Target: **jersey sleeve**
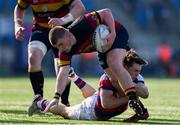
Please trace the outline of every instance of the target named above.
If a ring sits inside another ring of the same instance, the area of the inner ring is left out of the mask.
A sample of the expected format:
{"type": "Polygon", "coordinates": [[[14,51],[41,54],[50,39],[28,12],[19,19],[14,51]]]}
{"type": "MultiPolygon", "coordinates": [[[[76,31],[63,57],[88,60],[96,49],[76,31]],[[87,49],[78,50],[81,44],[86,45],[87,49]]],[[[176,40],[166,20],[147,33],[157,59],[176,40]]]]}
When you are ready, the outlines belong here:
{"type": "Polygon", "coordinates": [[[71,63],[72,56],[68,54],[61,52],[63,53],[59,53],[58,56],[58,66],[61,66],[70,65],[71,63]]]}
{"type": "Polygon", "coordinates": [[[90,23],[93,28],[95,29],[97,26],[98,25],[102,23],[100,16],[98,13],[99,12],[94,11],[93,12],[85,14],[85,16],[86,20],[90,23]]]}
{"type": "Polygon", "coordinates": [[[112,85],[110,81],[106,75],[104,74],[100,79],[99,88],[105,90],[110,90],[115,91],[115,89],[112,85]]]}
{"type": "Polygon", "coordinates": [[[145,84],[144,79],[143,77],[140,73],[135,80],[133,82],[137,84],[140,83],[144,84],[144,82],[145,84]]]}
{"type": "Polygon", "coordinates": [[[26,9],[29,5],[29,1],[27,0],[18,0],[18,7],[20,7],[22,9],[26,9]]]}

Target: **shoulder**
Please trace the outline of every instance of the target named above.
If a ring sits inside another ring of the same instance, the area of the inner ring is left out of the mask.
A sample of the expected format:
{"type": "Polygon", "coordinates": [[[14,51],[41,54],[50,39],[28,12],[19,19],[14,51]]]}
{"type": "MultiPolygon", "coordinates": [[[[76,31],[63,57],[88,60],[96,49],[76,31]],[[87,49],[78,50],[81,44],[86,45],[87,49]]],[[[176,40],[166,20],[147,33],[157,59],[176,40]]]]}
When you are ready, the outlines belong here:
{"type": "Polygon", "coordinates": [[[105,74],[103,74],[100,79],[99,88],[107,90],[114,90],[114,88],[111,83],[107,75],[105,74]]]}
{"type": "Polygon", "coordinates": [[[17,2],[18,7],[22,9],[26,9],[29,5],[29,0],[18,0],[18,4],[17,2]]]}
{"type": "Polygon", "coordinates": [[[144,84],[144,79],[142,75],[140,73],[135,80],[133,82],[137,83],[135,84],[142,83],[144,84]]]}

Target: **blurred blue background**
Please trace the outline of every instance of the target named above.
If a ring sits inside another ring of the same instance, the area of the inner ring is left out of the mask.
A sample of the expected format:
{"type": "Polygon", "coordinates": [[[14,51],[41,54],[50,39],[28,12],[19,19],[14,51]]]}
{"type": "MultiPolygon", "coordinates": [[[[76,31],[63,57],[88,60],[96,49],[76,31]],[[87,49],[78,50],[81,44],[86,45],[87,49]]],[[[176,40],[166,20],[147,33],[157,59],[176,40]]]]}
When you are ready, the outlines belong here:
{"type": "MultiPolygon", "coordinates": [[[[130,43],[131,47],[135,49],[139,54],[149,61],[149,65],[145,67],[142,72],[145,76],[156,77],[180,77],[180,11],[180,0],[82,0],[88,11],[92,11],[97,9],[108,8],[112,10],[114,17],[122,23],[127,29],[130,35],[130,43]]],[[[26,40],[22,42],[15,40],[14,33],[13,11],[17,1],[15,0],[1,0],[0,3],[0,77],[23,76],[27,76],[27,46],[29,37],[31,33],[32,19],[32,14],[30,8],[26,11],[25,21],[24,25],[26,29],[26,40]]],[[[102,70],[98,63],[96,56],[96,52],[91,54],[76,56],[73,59],[73,66],[78,74],[82,75],[91,76],[95,76],[101,74],[102,70]]],[[[43,73],[47,76],[55,76],[54,69],[53,57],[50,51],[46,56],[46,57],[43,61],[43,73]]]]}

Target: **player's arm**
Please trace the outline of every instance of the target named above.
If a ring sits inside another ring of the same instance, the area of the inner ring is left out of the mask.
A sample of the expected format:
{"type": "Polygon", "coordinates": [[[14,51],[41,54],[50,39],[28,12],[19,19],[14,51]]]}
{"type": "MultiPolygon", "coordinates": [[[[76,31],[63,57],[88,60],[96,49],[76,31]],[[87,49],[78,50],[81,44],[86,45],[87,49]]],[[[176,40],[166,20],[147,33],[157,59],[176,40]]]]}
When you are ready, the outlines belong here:
{"type": "MultiPolygon", "coordinates": [[[[78,18],[79,16],[83,15],[85,13],[85,8],[82,2],[81,2],[81,0],[74,0],[72,3],[70,7],[70,13],[69,14],[72,14],[72,15],[74,19],[78,18]]],[[[68,14],[67,15],[68,15],[68,14]]]]}
{"type": "Polygon", "coordinates": [[[137,85],[135,82],[135,87],[137,95],[142,98],[148,98],[149,94],[149,93],[148,89],[146,85],[140,82],[141,83],[137,83],[137,85]]]}
{"type": "Polygon", "coordinates": [[[77,18],[85,13],[85,8],[82,2],[80,1],[82,0],[75,0],[71,3],[70,8],[70,12],[66,15],[64,17],[58,18],[48,18],[50,19],[48,23],[50,27],[52,27],[56,26],[61,25],[61,26],[69,23],[72,22],[77,18]]]}
{"type": "Polygon", "coordinates": [[[68,74],[70,69],[70,65],[65,65],[67,66],[62,66],[59,68],[59,72],[58,72],[56,81],[55,94],[56,92],[59,93],[61,95],[63,92],[66,86],[68,78],[68,74]]]}
{"type": "Polygon", "coordinates": [[[105,39],[107,39],[107,40],[110,46],[111,44],[112,46],[113,41],[114,42],[116,35],[115,27],[114,18],[110,9],[101,9],[103,10],[99,10],[97,11],[100,16],[101,20],[102,23],[107,25],[109,27],[110,33],[105,39]]]}
{"type": "Polygon", "coordinates": [[[100,89],[100,97],[103,108],[109,109],[116,108],[127,103],[128,101],[128,97],[127,96],[121,97],[117,97],[113,96],[113,91],[111,90],[100,89]]]}
{"type": "Polygon", "coordinates": [[[76,86],[80,89],[84,98],[86,98],[93,95],[96,91],[91,85],[87,83],[75,73],[73,69],[69,72],[71,72],[69,76],[69,79],[73,82],[74,82],[76,86]]]}
{"type": "Polygon", "coordinates": [[[68,74],[70,69],[70,65],[65,65],[67,66],[61,66],[57,75],[56,82],[55,90],[55,94],[53,99],[46,108],[45,111],[46,112],[50,111],[51,107],[56,106],[54,107],[58,108],[59,99],[63,92],[66,86],[68,78],[68,74]]]}
{"type": "Polygon", "coordinates": [[[111,30],[109,31],[115,34],[115,27],[114,18],[112,14],[111,10],[106,8],[106,9],[99,10],[97,11],[101,18],[102,23],[106,24],[109,28],[111,30]]]}
{"type": "Polygon", "coordinates": [[[15,35],[17,40],[24,40],[24,36],[23,31],[24,29],[23,24],[23,20],[25,12],[25,9],[20,8],[18,5],[16,5],[14,11],[14,19],[15,31],[15,35]]]}
{"type": "Polygon", "coordinates": [[[134,82],[136,82],[134,84],[136,89],[137,95],[142,98],[148,98],[149,94],[147,86],[146,87],[145,82],[143,76],[140,74],[139,74],[134,82]]]}

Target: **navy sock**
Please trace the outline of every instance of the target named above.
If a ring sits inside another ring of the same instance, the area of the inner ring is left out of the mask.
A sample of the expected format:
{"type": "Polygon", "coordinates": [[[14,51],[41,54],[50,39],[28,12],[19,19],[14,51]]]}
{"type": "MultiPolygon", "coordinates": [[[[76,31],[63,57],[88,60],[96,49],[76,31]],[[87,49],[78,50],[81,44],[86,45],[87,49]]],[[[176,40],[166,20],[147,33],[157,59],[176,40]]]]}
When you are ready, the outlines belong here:
{"type": "Polygon", "coordinates": [[[29,76],[33,90],[34,90],[34,94],[36,95],[37,94],[41,94],[39,95],[43,96],[43,91],[44,81],[44,77],[42,71],[38,71],[40,72],[29,72],[29,76]]]}
{"type": "Polygon", "coordinates": [[[65,90],[64,91],[61,96],[61,102],[64,104],[70,103],[69,102],[68,100],[70,91],[71,82],[69,82],[66,86],[65,90]]]}

